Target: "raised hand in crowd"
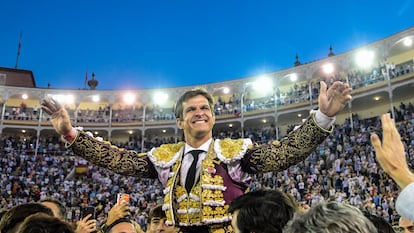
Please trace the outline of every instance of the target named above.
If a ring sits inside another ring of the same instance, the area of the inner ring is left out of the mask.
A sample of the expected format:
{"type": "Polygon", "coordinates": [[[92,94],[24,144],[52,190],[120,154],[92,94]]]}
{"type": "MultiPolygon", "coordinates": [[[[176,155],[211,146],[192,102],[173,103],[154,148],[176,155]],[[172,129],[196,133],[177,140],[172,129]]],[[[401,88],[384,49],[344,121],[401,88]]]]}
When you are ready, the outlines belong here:
{"type": "Polygon", "coordinates": [[[88,215],[82,219],[81,219],[77,222],[76,231],[74,232],[79,233],[87,233],[96,232],[97,230],[97,220],[91,218],[92,216],[92,214],[90,214],[88,215]]]}
{"type": "Polygon", "coordinates": [[[108,213],[108,215],[107,219],[105,223],[107,226],[113,223],[117,220],[122,218],[126,218],[130,216],[130,211],[128,203],[124,202],[121,203],[121,204],[113,206],[108,213]]]}
{"type": "Polygon", "coordinates": [[[399,186],[399,187],[404,188],[411,183],[414,182],[414,175],[408,167],[404,146],[401,140],[401,137],[394,123],[389,114],[384,114],[381,118],[383,133],[383,137],[382,142],[377,134],[371,134],[371,140],[372,144],[375,150],[377,159],[380,165],[394,180],[399,186]]]}
{"type": "Polygon", "coordinates": [[[382,142],[377,134],[371,134],[371,142],[375,149],[377,159],[380,165],[403,190],[402,191],[397,198],[396,207],[397,212],[402,216],[414,221],[414,212],[412,211],[414,208],[414,173],[409,169],[403,144],[401,140],[401,137],[394,123],[389,114],[384,114],[381,118],[383,133],[383,137],[382,142]]]}

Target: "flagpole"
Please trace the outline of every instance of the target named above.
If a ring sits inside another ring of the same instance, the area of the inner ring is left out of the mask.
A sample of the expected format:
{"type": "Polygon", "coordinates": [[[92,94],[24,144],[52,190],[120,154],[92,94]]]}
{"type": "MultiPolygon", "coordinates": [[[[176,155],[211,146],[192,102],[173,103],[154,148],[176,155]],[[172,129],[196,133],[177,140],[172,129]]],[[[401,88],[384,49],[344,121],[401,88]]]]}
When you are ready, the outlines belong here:
{"type": "Polygon", "coordinates": [[[18,45],[17,56],[16,58],[15,69],[19,68],[18,67],[18,62],[20,54],[21,47],[22,35],[22,31],[20,34],[18,45]]]}
{"type": "Polygon", "coordinates": [[[88,70],[86,70],[85,79],[84,85],[84,89],[86,89],[86,87],[88,79],[88,70]]]}

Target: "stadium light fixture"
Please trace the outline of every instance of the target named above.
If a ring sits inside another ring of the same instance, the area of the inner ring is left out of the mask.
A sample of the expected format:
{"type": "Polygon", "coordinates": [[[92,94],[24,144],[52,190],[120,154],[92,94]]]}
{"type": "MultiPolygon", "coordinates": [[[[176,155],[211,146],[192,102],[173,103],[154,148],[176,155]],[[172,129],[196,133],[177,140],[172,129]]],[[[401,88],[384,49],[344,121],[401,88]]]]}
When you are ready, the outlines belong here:
{"type": "Polygon", "coordinates": [[[357,53],[355,58],[356,60],[356,64],[361,67],[363,68],[367,68],[371,67],[374,61],[375,55],[375,53],[371,50],[362,50],[357,53]]]}
{"type": "Polygon", "coordinates": [[[100,100],[100,96],[99,95],[96,95],[92,96],[92,101],[95,102],[99,102],[100,100]]]}
{"type": "Polygon", "coordinates": [[[228,87],[224,87],[223,90],[224,95],[225,94],[229,94],[230,90],[228,87]]]}
{"type": "Polygon", "coordinates": [[[298,77],[296,73],[291,73],[293,74],[289,74],[288,76],[290,79],[290,81],[295,82],[297,81],[298,77]]]}
{"type": "Polygon", "coordinates": [[[411,46],[413,42],[411,38],[408,37],[404,39],[403,43],[406,47],[410,47],[411,46]]]}
{"type": "Polygon", "coordinates": [[[230,88],[229,88],[225,86],[221,87],[213,88],[213,92],[211,93],[214,93],[218,91],[220,91],[224,94],[226,95],[230,93],[230,88]]]}
{"type": "Polygon", "coordinates": [[[135,102],[135,98],[136,98],[134,94],[130,93],[126,93],[123,97],[124,104],[125,102],[127,105],[131,105],[135,102]]]}
{"type": "Polygon", "coordinates": [[[157,92],[155,93],[154,93],[153,97],[153,101],[158,105],[163,105],[168,99],[168,94],[164,92],[157,92]]]}
{"type": "Polygon", "coordinates": [[[69,94],[65,95],[61,94],[55,95],[49,94],[51,95],[47,95],[54,100],[55,100],[62,104],[70,104],[74,103],[75,98],[74,97],[74,96],[69,94]]]}
{"type": "Polygon", "coordinates": [[[332,63],[326,63],[328,64],[324,64],[322,67],[324,73],[327,74],[332,74],[334,71],[334,67],[332,63]]]}
{"type": "MultiPolygon", "coordinates": [[[[264,92],[268,92],[273,90],[273,83],[271,79],[267,76],[261,76],[255,81],[250,83],[252,86],[255,91],[259,91],[259,90],[264,92]]],[[[247,86],[249,83],[246,83],[247,86]]]]}
{"type": "Polygon", "coordinates": [[[262,76],[261,76],[255,81],[248,82],[244,83],[243,88],[241,94],[240,102],[241,120],[241,135],[243,139],[244,137],[244,98],[246,91],[246,90],[250,85],[255,91],[259,91],[268,92],[273,90],[273,83],[269,77],[270,76],[264,75],[262,76]]]}

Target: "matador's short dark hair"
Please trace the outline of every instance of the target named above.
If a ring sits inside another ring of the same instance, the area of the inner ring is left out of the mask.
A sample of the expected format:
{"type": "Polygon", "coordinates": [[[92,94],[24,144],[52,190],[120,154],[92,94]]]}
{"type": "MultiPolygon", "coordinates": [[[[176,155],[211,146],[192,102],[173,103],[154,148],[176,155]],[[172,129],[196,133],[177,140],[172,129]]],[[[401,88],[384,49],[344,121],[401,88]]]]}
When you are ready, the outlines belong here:
{"type": "Polygon", "coordinates": [[[211,94],[209,93],[204,89],[198,88],[199,89],[195,89],[185,92],[177,101],[175,107],[174,112],[176,119],[182,119],[183,117],[183,103],[187,101],[189,99],[198,95],[202,95],[203,96],[208,100],[212,113],[214,114],[214,100],[211,94]]]}

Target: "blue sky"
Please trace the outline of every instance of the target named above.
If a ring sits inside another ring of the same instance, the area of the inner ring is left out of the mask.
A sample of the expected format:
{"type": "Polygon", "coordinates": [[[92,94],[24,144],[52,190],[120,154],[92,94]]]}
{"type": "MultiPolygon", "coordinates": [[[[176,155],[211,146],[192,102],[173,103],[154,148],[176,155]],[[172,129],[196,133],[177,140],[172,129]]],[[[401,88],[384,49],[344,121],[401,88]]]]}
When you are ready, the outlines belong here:
{"type": "Polygon", "coordinates": [[[410,0],[378,1],[330,1],[220,0],[177,0],[172,1],[148,0],[122,0],[114,1],[92,0],[53,1],[5,0],[0,2],[0,25],[1,29],[0,44],[0,66],[14,68],[19,38],[22,32],[21,51],[18,64],[18,68],[32,70],[38,87],[46,87],[49,82],[52,88],[78,89],[85,87],[85,73],[95,73],[99,83],[97,89],[138,89],[171,87],[204,84],[226,80],[231,80],[292,67],[297,53],[302,63],[326,58],[331,44],[335,53],[340,53],[386,37],[413,26],[414,3],[410,0]]]}

